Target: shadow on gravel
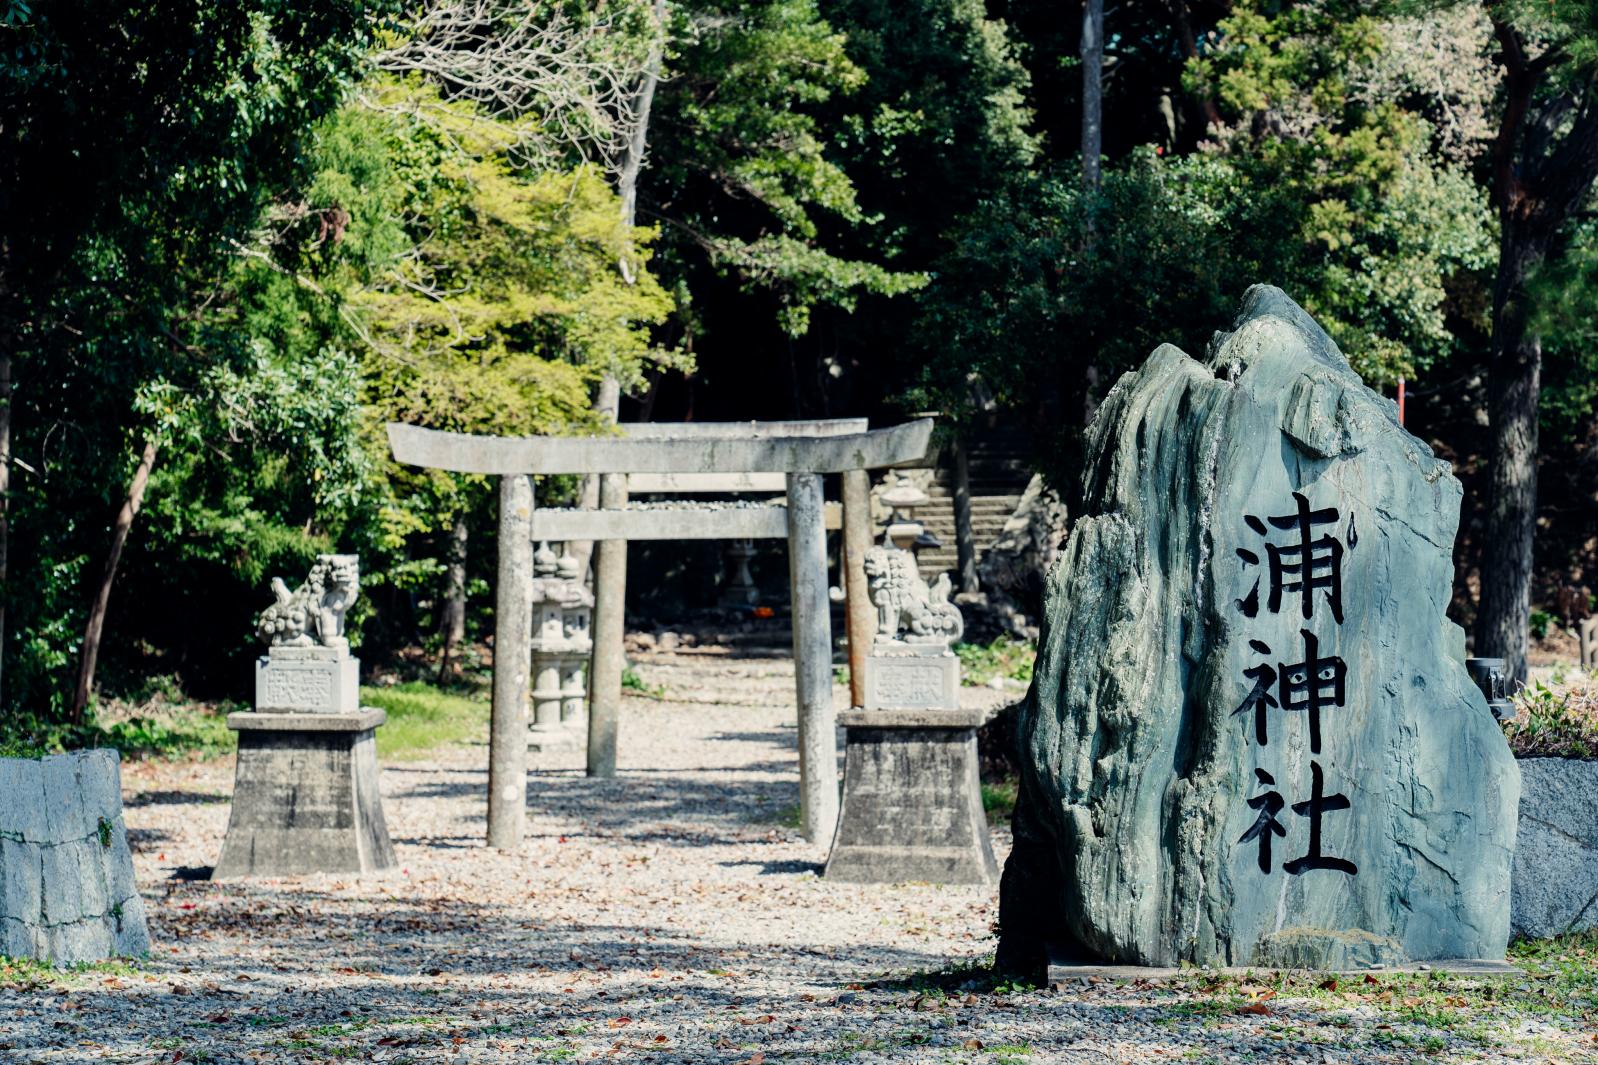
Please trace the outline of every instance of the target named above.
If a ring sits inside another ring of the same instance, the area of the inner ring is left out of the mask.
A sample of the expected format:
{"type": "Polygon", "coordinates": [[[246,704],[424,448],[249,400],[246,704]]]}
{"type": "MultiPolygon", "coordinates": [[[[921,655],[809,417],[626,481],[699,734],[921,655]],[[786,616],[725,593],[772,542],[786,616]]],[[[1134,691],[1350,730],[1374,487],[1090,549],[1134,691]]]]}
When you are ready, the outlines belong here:
{"type": "MultiPolygon", "coordinates": [[[[737,778],[722,770],[701,770],[687,776],[683,770],[628,771],[613,780],[592,781],[572,771],[537,770],[529,774],[528,809],[571,819],[573,824],[559,835],[598,834],[634,841],[654,841],[695,845],[719,842],[746,842],[751,830],[779,825],[783,812],[798,802],[798,781],[791,762],[765,762],[739,767],[737,778]],[[746,779],[749,773],[767,773],[768,779],[746,779]]],[[[391,791],[385,798],[386,814],[392,826],[403,827],[406,803],[444,799],[481,798],[484,788],[483,777],[449,780],[429,779],[391,791]]],[[[415,837],[400,838],[401,842],[425,842],[415,837]]],[[[455,845],[471,846],[469,838],[455,845]]]]}
{"type": "Polygon", "coordinates": [[[133,808],[157,805],[209,805],[229,802],[231,797],[230,793],[169,790],[152,790],[137,793],[127,796],[123,803],[124,808],[133,808]]]}
{"type": "MultiPolygon", "coordinates": [[[[168,958],[163,949],[136,967],[153,978],[95,982],[71,993],[70,1013],[54,990],[13,994],[0,1045],[22,1046],[45,1057],[52,1048],[74,1061],[80,1039],[93,1037],[100,1057],[205,1061],[370,1059],[381,1049],[399,1061],[419,1051],[426,1061],[545,1060],[643,1050],[655,1062],[746,1061],[752,1041],[774,1058],[812,1062],[840,1051],[836,1022],[819,1022],[817,1010],[855,1008],[849,984],[871,976],[848,951],[822,952],[797,947],[753,944],[700,946],[682,932],[648,924],[543,924],[535,898],[519,904],[471,903],[444,898],[391,899],[376,913],[370,900],[289,881],[279,884],[181,884],[150,907],[159,943],[204,942],[203,964],[192,956],[168,958]],[[761,977],[778,971],[790,975],[780,990],[761,977]],[[246,960],[234,942],[265,947],[246,960]]],[[[945,960],[916,950],[878,949],[870,953],[873,970],[922,971],[945,960]]]]}
{"type": "Polygon", "coordinates": [[[820,877],[825,867],[824,863],[795,860],[763,861],[756,859],[719,862],[720,866],[732,868],[750,866],[759,866],[759,875],[793,875],[813,873],[820,877]]]}

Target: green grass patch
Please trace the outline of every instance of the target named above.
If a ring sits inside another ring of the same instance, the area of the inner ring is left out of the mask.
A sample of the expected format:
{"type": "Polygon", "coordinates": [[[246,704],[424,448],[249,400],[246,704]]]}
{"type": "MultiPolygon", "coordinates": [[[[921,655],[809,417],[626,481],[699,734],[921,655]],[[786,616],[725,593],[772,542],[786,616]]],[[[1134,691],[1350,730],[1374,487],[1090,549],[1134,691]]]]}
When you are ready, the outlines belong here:
{"type": "Polygon", "coordinates": [[[362,687],[361,692],[362,705],[383,709],[388,713],[387,721],[376,733],[377,753],[382,758],[401,761],[419,759],[438,747],[475,740],[485,743],[491,706],[487,699],[444,690],[427,682],[413,681],[388,687],[362,687]]]}
{"type": "Polygon", "coordinates": [[[987,645],[965,643],[957,644],[953,649],[960,660],[963,684],[970,686],[984,686],[997,677],[1028,683],[1032,680],[1036,651],[1035,646],[1029,642],[1002,635],[987,645]]]}
{"type": "Polygon", "coordinates": [[[624,668],[621,681],[621,688],[652,699],[662,700],[666,698],[667,691],[664,685],[649,685],[632,665],[628,664],[624,668]]]}
{"type": "Polygon", "coordinates": [[[24,990],[55,985],[72,986],[86,982],[93,978],[111,976],[128,978],[139,972],[129,960],[120,959],[66,966],[56,966],[50,963],[26,958],[16,958],[0,955],[0,988],[11,990],[24,990]]]}
{"type": "Polygon", "coordinates": [[[983,807],[990,824],[1001,823],[1008,820],[1013,813],[1017,798],[1018,784],[1017,779],[1006,777],[995,781],[982,783],[981,790],[983,807]]]}

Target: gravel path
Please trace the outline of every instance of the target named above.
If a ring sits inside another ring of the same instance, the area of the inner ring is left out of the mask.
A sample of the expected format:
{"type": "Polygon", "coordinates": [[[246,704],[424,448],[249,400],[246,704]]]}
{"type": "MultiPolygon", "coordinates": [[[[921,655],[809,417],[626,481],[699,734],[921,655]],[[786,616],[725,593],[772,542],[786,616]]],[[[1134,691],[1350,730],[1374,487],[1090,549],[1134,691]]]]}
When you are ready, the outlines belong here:
{"type": "MultiPolygon", "coordinates": [[[[1468,1037],[1398,1020],[1355,998],[1337,1010],[1306,999],[1241,1010],[1191,986],[1092,984],[1040,992],[995,991],[980,973],[919,992],[902,976],[982,963],[992,949],[997,889],[833,884],[816,876],[826,852],[789,829],[798,791],[790,665],[779,660],[640,655],[644,681],[665,686],[669,700],[628,699],[615,782],[586,781],[578,752],[532,754],[530,841],[514,856],[482,847],[486,751],[480,744],[442,750],[427,761],[385,766],[382,785],[400,869],[360,880],[333,877],[218,884],[192,878],[216,859],[227,818],[232,762],[126,766],[127,820],[157,949],[127,974],[88,973],[72,986],[0,991],[0,1060],[27,1062],[439,1062],[453,1065],[594,1059],[669,1062],[1103,1062],[1181,1060],[1411,1061],[1424,1049],[1431,1061],[1496,1059],[1512,1052],[1499,1035],[1468,1037]]],[[[1555,1021],[1511,1032],[1533,1060],[1581,1060],[1583,1034],[1555,1021]]],[[[1001,863],[1009,840],[999,828],[993,838],[1001,863]]]]}

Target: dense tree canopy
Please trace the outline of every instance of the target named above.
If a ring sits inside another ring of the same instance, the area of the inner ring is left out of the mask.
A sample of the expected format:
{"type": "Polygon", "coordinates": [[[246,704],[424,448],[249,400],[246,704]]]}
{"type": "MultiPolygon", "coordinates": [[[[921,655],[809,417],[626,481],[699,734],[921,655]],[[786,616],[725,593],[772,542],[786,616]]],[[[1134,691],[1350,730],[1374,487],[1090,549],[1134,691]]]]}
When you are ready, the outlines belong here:
{"type": "Polygon", "coordinates": [[[1411,390],[1411,425],[1453,460],[1469,488],[1456,604],[1466,617],[1484,603],[1479,645],[1516,657],[1530,607],[1594,586],[1595,544],[1559,531],[1591,523],[1598,476],[1598,369],[1590,339],[1598,256],[1590,199],[1598,158],[1597,44],[1587,6],[1324,0],[1134,0],[1105,14],[1101,179],[1083,182],[1080,11],[1041,0],[534,0],[144,2],[0,0],[0,494],[0,701],[18,722],[63,716],[92,690],[158,672],[215,695],[241,691],[261,581],[332,547],[361,552],[369,577],[359,629],[373,657],[437,639],[491,558],[486,484],[393,466],[379,428],[390,417],[474,432],[596,432],[605,381],[622,389],[624,418],[796,417],[940,410],[951,433],[1004,421],[1030,429],[1039,469],[1069,495],[1083,420],[1115,378],[1165,340],[1199,351],[1255,281],[1282,285],[1326,326],[1373,388],[1411,390]]]}

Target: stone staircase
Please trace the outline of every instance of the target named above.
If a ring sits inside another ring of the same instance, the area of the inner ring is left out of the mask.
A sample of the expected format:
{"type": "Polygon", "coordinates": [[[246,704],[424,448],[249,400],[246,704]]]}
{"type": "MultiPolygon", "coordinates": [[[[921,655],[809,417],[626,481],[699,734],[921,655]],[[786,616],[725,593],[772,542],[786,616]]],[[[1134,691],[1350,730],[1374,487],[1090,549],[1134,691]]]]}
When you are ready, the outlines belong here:
{"type": "MultiPolygon", "coordinates": [[[[1013,429],[988,429],[974,436],[969,443],[968,472],[971,496],[973,536],[979,565],[986,550],[994,543],[1019,502],[1031,475],[1027,462],[1028,450],[1025,434],[1013,429]]],[[[952,455],[946,450],[927,489],[932,502],[916,510],[916,516],[944,546],[918,552],[922,577],[932,582],[942,572],[949,571],[958,591],[956,542],[953,501],[954,472],[952,455]]]]}

